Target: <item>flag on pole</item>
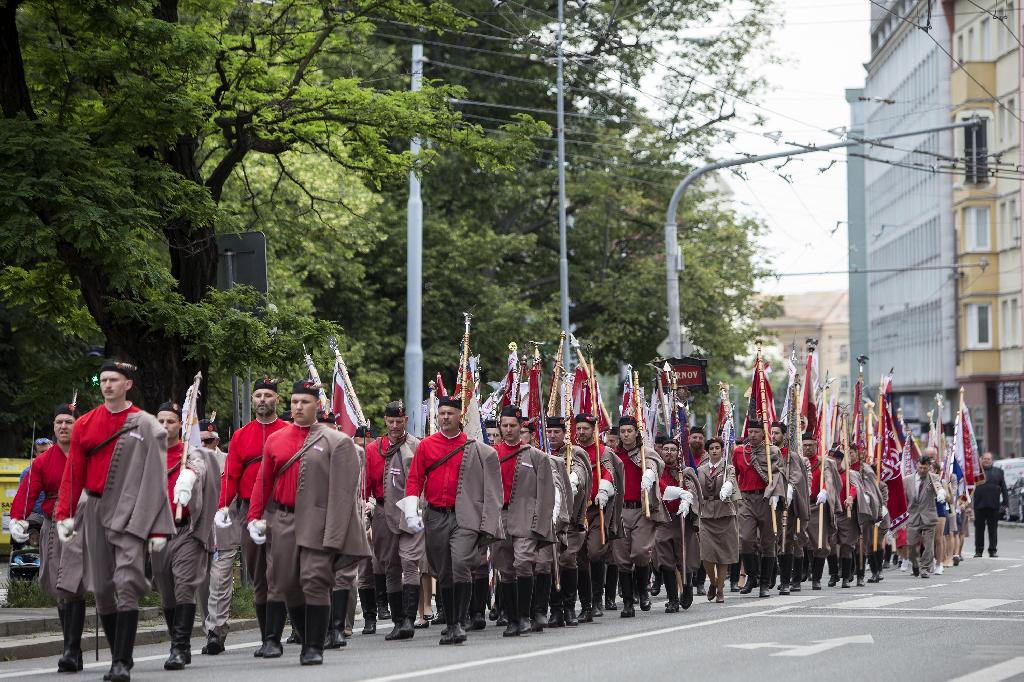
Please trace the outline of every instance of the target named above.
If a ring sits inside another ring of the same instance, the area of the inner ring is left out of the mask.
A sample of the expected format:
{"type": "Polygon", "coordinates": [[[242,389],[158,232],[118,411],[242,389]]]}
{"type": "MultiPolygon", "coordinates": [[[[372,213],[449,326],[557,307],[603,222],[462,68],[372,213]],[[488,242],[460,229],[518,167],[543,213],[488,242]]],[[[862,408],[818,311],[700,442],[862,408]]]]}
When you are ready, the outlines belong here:
{"type": "Polygon", "coordinates": [[[340,365],[336,361],[334,373],[331,401],[331,412],[335,415],[336,425],[340,430],[350,437],[354,436],[356,430],[360,422],[353,395],[347,390],[340,365]]]}
{"type": "Polygon", "coordinates": [[[879,432],[881,436],[881,471],[880,482],[885,482],[888,487],[888,501],[887,505],[893,532],[908,520],[908,505],[903,484],[903,468],[904,444],[899,438],[893,408],[892,376],[891,372],[885,381],[882,397],[881,423],[879,432]]]}
{"type": "Polygon", "coordinates": [[[626,374],[623,386],[622,399],[620,409],[620,416],[635,416],[639,417],[641,415],[634,415],[634,389],[632,379],[632,367],[626,364],[626,374]]]}
{"type": "Polygon", "coordinates": [[[768,379],[768,368],[762,356],[759,348],[755,361],[751,386],[749,393],[748,407],[744,422],[743,431],[744,440],[748,435],[748,425],[752,419],[762,421],[764,429],[767,435],[772,423],[776,420],[776,415],[773,395],[770,383],[768,379]]]}
{"type": "Polygon", "coordinates": [[[820,415],[820,406],[818,402],[819,394],[819,372],[818,357],[815,345],[809,344],[802,391],[801,404],[801,418],[804,423],[803,431],[818,433],[818,415],[820,415]]]}

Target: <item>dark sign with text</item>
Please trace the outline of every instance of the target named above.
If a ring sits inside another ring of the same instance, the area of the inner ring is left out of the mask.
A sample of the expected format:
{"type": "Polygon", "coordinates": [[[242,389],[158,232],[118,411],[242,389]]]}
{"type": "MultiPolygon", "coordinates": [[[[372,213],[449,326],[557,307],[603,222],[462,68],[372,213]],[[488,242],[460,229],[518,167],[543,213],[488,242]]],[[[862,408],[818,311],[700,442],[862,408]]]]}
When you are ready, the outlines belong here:
{"type": "Polygon", "coordinates": [[[666,361],[671,369],[671,373],[662,371],[662,377],[665,387],[671,386],[674,377],[675,385],[680,388],[686,388],[692,391],[708,392],[707,373],[707,359],[686,357],[684,358],[670,358],[666,361]]]}

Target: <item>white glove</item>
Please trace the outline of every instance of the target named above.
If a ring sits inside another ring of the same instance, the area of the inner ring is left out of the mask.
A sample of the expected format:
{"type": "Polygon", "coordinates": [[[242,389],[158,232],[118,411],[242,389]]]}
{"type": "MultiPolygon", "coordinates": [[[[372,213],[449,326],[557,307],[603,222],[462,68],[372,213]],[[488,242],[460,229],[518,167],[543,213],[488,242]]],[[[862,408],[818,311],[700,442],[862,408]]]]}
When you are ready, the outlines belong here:
{"type": "Polygon", "coordinates": [[[946,501],[946,493],[944,489],[939,489],[938,493],[937,494],[937,501],[940,503],[945,503],[946,501]]]}
{"type": "Polygon", "coordinates": [[[231,519],[228,507],[219,508],[215,515],[214,519],[216,527],[224,529],[230,528],[232,524],[232,519],[231,519]]]}
{"type": "Polygon", "coordinates": [[[375,497],[370,497],[365,501],[364,508],[364,514],[368,516],[372,514],[377,504],[375,497]]]}
{"type": "Polygon", "coordinates": [[[554,490],[554,504],[552,514],[552,524],[557,523],[559,515],[561,504],[561,491],[556,487],[554,490]]]}
{"type": "Polygon", "coordinates": [[[167,546],[167,538],[163,537],[153,537],[148,539],[148,545],[150,553],[159,553],[167,546]]]}
{"type": "Polygon", "coordinates": [[[769,498],[769,503],[770,507],[773,511],[777,509],[778,504],[779,500],[779,495],[774,495],[769,498]]]}
{"type": "Polygon", "coordinates": [[[29,536],[28,531],[29,529],[28,522],[24,520],[12,520],[9,525],[10,535],[13,541],[20,543],[24,543],[28,542],[29,536]]]}
{"type": "Polygon", "coordinates": [[[882,517],[883,519],[889,516],[889,511],[887,507],[888,506],[883,506],[882,511],[882,517]]]}
{"type": "Polygon", "coordinates": [[[248,522],[247,529],[254,544],[263,545],[267,539],[266,535],[267,525],[265,520],[259,519],[248,522]]]}
{"type": "Polygon", "coordinates": [[[684,497],[681,501],[676,513],[677,516],[681,516],[686,517],[689,513],[690,508],[690,504],[684,497]]]}
{"type": "Polygon", "coordinates": [[[197,477],[195,472],[187,468],[183,468],[179,473],[173,488],[173,503],[183,506],[187,506],[192,496],[192,489],[197,477]]]}
{"type": "Polygon", "coordinates": [[[786,494],[787,502],[790,503],[793,501],[795,490],[794,486],[791,484],[787,484],[787,492],[786,494]]]}
{"type": "Polygon", "coordinates": [[[67,518],[56,522],[58,537],[61,542],[68,542],[75,536],[74,523],[73,518],[67,518]]]}
{"type": "Polygon", "coordinates": [[[569,480],[571,487],[573,496],[577,495],[579,491],[580,481],[578,474],[575,470],[569,474],[569,480]]]}
{"type": "Polygon", "coordinates": [[[725,481],[720,490],[719,496],[721,501],[726,501],[730,498],[732,494],[734,489],[733,485],[731,481],[725,481]]]}
{"type": "Polygon", "coordinates": [[[418,507],[419,501],[419,496],[408,496],[399,500],[395,503],[405,516],[407,525],[413,533],[423,532],[424,526],[418,507]]]}
{"type": "Polygon", "coordinates": [[[818,505],[825,504],[828,500],[828,495],[826,489],[821,489],[817,495],[816,500],[818,505]]]}
{"type": "Polygon", "coordinates": [[[681,487],[675,486],[667,486],[664,491],[662,497],[663,501],[667,502],[680,499],[687,491],[681,487]]]}
{"type": "Polygon", "coordinates": [[[653,470],[648,469],[644,471],[641,481],[641,488],[644,492],[650,490],[653,486],[657,479],[657,475],[653,470]]]}
{"type": "Polygon", "coordinates": [[[601,509],[604,509],[610,499],[615,493],[614,485],[609,481],[602,479],[599,483],[599,487],[596,498],[601,509]]]}

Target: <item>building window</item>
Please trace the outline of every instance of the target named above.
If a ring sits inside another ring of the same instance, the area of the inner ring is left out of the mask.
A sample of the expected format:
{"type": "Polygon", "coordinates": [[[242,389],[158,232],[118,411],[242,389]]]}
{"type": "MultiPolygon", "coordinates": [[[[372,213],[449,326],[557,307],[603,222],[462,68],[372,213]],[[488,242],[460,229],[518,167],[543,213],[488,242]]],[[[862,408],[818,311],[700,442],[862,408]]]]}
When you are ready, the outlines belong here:
{"type": "Polygon", "coordinates": [[[964,49],[964,38],[963,34],[959,34],[957,38],[957,58],[960,64],[963,64],[966,60],[964,49]]]}
{"type": "Polygon", "coordinates": [[[1020,304],[1018,298],[1012,298],[1010,301],[1009,333],[1010,337],[1009,345],[1018,346],[1022,345],[1021,330],[1021,323],[1022,325],[1020,304]]]}
{"type": "Polygon", "coordinates": [[[1012,345],[1010,324],[1009,301],[1004,299],[1000,304],[1000,318],[999,322],[1000,336],[1000,345],[1004,347],[1012,345]]]}
{"type": "Polygon", "coordinates": [[[849,390],[849,375],[842,375],[840,378],[840,394],[846,394],[849,390]]]}
{"type": "Polygon", "coordinates": [[[841,362],[847,362],[849,357],[848,344],[840,344],[839,355],[840,355],[839,360],[841,362]]]}
{"type": "Polygon", "coordinates": [[[1015,116],[1016,112],[1016,103],[1014,97],[1007,100],[1006,109],[1003,113],[1004,115],[1004,119],[1007,123],[1006,139],[1011,142],[1015,140],[1017,127],[1014,122],[1016,120],[1015,116]]]}
{"type": "Polygon", "coordinates": [[[997,249],[1004,249],[1009,247],[1009,221],[1007,211],[1007,202],[1003,201],[998,203],[997,232],[997,249]]]}
{"type": "Polygon", "coordinates": [[[989,213],[988,207],[968,207],[963,210],[966,251],[991,251],[990,236],[989,213]]]}
{"type": "Polygon", "coordinates": [[[974,28],[969,28],[967,36],[967,56],[966,61],[972,61],[974,54],[974,28]]]}
{"type": "Polygon", "coordinates": [[[991,304],[968,304],[966,308],[967,328],[967,344],[969,349],[986,349],[992,347],[991,310],[991,304]]]}
{"type": "Polygon", "coordinates": [[[992,59],[990,52],[990,22],[987,18],[982,20],[979,32],[979,50],[980,60],[985,61],[992,59]]]}

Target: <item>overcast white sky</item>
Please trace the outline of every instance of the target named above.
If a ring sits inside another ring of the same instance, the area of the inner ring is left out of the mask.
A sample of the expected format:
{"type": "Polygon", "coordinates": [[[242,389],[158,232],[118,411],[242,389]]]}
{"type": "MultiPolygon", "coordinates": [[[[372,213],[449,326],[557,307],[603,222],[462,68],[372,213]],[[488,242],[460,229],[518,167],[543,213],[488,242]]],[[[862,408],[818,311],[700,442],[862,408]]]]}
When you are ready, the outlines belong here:
{"type": "MultiPolygon", "coordinates": [[[[844,96],[845,89],[864,85],[864,64],[869,56],[869,2],[865,0],[779,0],[786,24],[775,32],[775,50],[787,63],[766,68],[764,72],[774,89],[758,101],[767,120],[764,131],[782,131],[784,140],[822,143],[838,141],[825,130],[849,124],[849,109],[844,96]]],[[[745,166],[746,181],[732,175],[726,176],[739,208],[762,219],[770,230],[762,245],[778,272],[834,271],[847,269],[846,180],[845,153],[814,153],[795,158],[777,172],[792,177],[789,184],[771,169],[781,162],[772,162],[767,166],[745,166]],[[818,172],[833,160],[837,160],[827,172],[818,172]]],[[[847,288],[847,274],[771,279],[761,287],[764,292],[774,294],[847,288]]],[[[738,156],[737,152],[760,154],[782,150],[786,147],[764,138],[741,134],[729,145],[723,145],[716,150],[720,158],[738,156]]]]}

